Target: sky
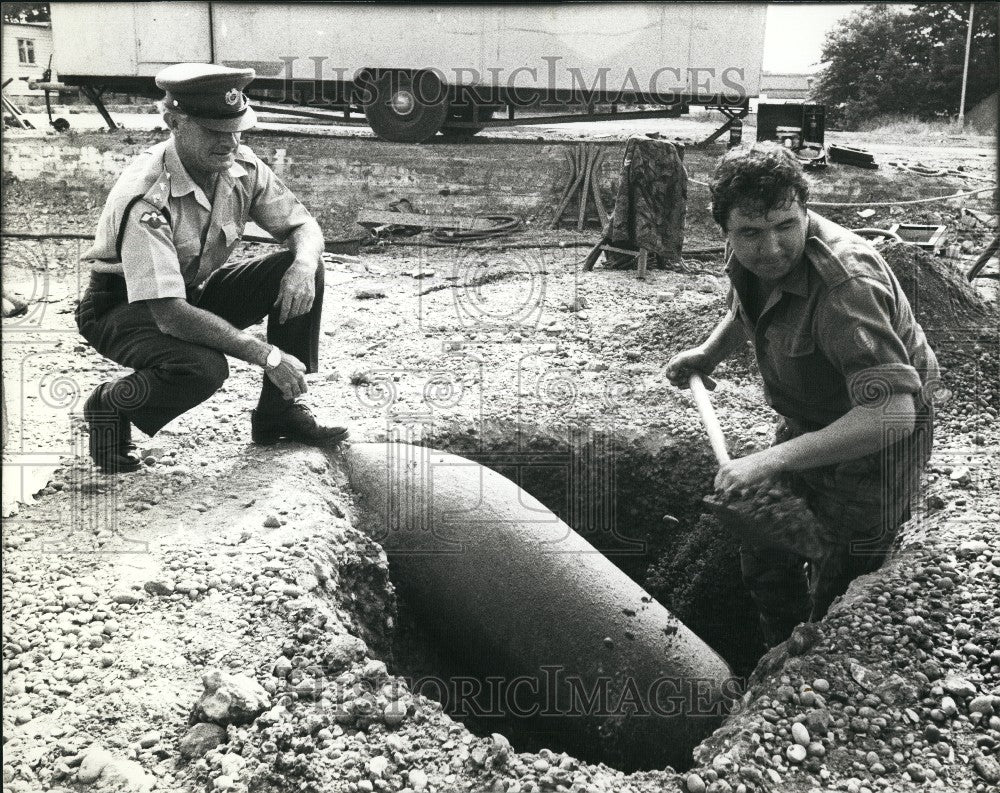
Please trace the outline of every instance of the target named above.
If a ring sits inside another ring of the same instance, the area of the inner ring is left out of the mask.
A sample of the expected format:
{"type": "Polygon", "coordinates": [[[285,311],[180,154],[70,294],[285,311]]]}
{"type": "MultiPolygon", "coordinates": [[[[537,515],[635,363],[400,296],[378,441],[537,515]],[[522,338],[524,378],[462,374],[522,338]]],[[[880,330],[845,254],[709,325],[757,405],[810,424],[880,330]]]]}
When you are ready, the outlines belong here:
{"type": "Polygon", "coordinates": [[[811,72],[817,69],[826,31],[835,26],[838,21],[863,4],[825,4],[785,3],[768,5],[766,22],[763,69],[769,72],[811,72]]]}

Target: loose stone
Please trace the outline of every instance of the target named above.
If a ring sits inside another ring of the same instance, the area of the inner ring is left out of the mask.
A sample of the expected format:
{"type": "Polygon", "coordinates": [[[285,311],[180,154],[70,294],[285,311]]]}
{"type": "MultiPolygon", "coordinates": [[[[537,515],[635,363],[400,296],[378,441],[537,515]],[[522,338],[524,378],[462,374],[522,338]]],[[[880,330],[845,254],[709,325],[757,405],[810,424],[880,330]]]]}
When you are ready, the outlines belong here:
{"type": "Polygon", "coordinates": [[[100,746],[95,744],[86,751],[77,774],[77,780],[82,783],[88,784],[93,782],[100,776],[104,769],[113,758],[110,752],[100,746]]]}
{"type": "Polygon", "coordinates": [[[802,762],[807,756],[806,748],[799,744],[793,744],[786,749],[786,756],[790,762],[797,764],[802,762]]]}
{"type": "Polygon", "coordinates": [[[182,756],[191,759],[195,759],[203,756],[209,751],[226,741],[227,734],[225,728],[218,725],[203,722],[196,724],[189,729],[179,743],[179,750],[182,756]]]}
{"type": "Polygon", "coordinates": [[[707,787],[706,784],[700,775],[696,773],[690,773],[686,779],[686,786],[689,793],[705,793],[707,787]]]}

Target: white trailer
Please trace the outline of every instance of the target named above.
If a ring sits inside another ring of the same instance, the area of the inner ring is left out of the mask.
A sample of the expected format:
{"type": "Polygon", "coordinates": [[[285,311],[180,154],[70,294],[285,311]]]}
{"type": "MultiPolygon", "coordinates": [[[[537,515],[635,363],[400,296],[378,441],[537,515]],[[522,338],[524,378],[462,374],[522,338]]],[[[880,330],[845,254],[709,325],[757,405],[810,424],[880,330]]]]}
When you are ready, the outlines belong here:
{"type": "Polygon", "coordinates": [[[96,101],[103,90],[126,90],[156,95],[152,77],[167,64],[186,61],[253,67],[258,75],[251,94],[279,103],[361,114],[382,138],[400,141],[425,141],[440,131],[469,135],[488,125],[536,122],[549,110],[560,120],[581,120],[564,112],[571,107],[597,117],[596,106],[605,104],[616,119],[636,114],[614,112],[622,105],[652,105],[656,115],[678,115],[694,103],[720,108],[732,118],[744,116],[750,99],[759,95],[766,9],[764,3],[594,3],[455,5],[355,3],[112,2],[98,3],[52,2],[51,10],[56,68],[64,83],[81,86],[96,101]],[[507,106],[506,120],[493,120],[494,112],[507,106]],[[517,118],[517,110],[531,107],[531,119],[517,118]]]}

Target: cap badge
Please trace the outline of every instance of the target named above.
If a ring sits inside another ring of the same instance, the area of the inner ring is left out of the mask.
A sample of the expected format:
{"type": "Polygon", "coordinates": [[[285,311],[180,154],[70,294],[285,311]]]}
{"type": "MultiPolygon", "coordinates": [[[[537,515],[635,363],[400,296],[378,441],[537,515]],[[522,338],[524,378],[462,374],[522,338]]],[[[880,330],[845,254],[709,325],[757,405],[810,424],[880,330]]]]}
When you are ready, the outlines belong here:
{"type": "Polygon", "coordinates": [[[226,93],[224,98],[227,105],[236,105],[240,99],[241,93],[238,89],[234,87],[226,93]]]}

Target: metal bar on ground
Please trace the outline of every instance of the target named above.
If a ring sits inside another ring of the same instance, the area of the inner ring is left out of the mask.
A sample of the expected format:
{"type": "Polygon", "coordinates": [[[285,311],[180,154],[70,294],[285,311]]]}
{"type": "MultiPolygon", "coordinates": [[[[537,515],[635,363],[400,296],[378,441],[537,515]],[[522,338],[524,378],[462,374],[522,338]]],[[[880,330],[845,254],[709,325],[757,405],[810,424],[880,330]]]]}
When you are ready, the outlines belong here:
{"type": "Polygon", "coordinates": [[[93,234],[89,234],[72,232],[65,232],[45,233],[10,231],[4,230],[0,232],[0,237],[18,239],[36,240],[59,239],[92,240],[95,238],[93,234]]]}
{"type": "Polygon", "coordinates": [[[443,214],[421,214],[369,209],[363,209],[358,212],[357,220],[359,224],[393,225],[429,228],[442,228],[466,230],[490,230],[495,224],[490,219],[479,217],[467,217],[443,214]]]}
{"type": "MultiPolygon", "coordinates": [[[[3,230],[0,234],[2,238],[33,240],[92,240],[96,237],[92,234],[73,232],[27,232],[3,230]]],[[[355,257],[359,254],[362,238],[338,240],[324,240],[324,252],[338,254],[355,257]]],[[[276,245],[280,244],[271,237],[264,234],[247,233],[241,236],[241,240],[245,242],[267,243],[276,245]]],[[[101,266],[93,269],[103,272],[121,273],[121,265],[106,265],[100,262],[101,266]],[[100,269],[107,266],[113,269],[100,269]]]]}

